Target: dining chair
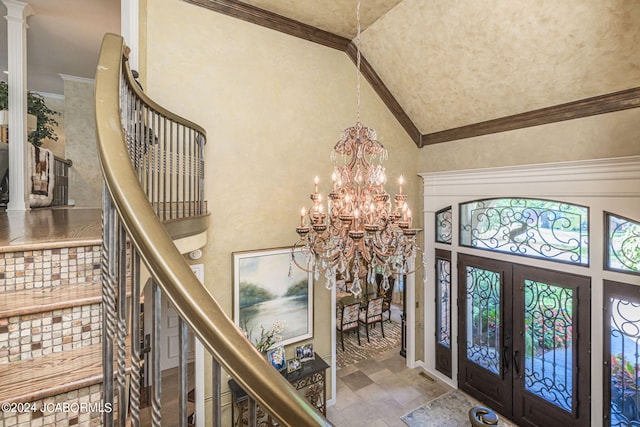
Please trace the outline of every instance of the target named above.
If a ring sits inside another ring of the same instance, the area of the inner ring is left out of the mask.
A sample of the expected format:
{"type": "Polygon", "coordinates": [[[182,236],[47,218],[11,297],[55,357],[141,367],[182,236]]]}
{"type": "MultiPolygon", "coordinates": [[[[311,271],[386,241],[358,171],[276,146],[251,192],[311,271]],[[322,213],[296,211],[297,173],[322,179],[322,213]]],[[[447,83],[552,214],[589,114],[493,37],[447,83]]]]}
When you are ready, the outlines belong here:
{"type": "Polygon", "coordinates": [[[383,297],[378,297],[369,300],[365,310],[360,312],[359,317],[359,323],[364,324],[366,330],[367,336],[367,340],[369,343],[369,328],[380,322],[383,339],[385,337],[384,333],[383,320],[382,315],[383,297]]]}
{"type": "Polygon", "coordinates": [[[383,296],[382,315],[386,312],[388,313],[388,321],[391,322],[391,312],[390,310],[392,302],[395,283],[395,279],[392,277],[388,278],[389,283],[389,287],[386,291],[380,285],[381,293],[383,296]]]}
{"type": "Polygon", "coordinates": [[[344,333],[355,329],[357,334],[358,341],[358,345],[361,345],[360,340],[359,325],[358,318],[360,310],[360,302],[354,303],[342,306],[342,309],[337,312],[336,328],[340,333],[342,350],[344,351],[344,339],[343,337],[344,333]]]}

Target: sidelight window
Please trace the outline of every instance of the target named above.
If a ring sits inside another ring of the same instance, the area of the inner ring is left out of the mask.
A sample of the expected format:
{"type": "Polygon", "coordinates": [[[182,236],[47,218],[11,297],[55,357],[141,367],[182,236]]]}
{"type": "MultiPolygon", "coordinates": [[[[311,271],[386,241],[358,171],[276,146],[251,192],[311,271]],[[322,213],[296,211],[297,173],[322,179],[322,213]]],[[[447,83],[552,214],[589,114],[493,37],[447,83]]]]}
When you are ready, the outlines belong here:
{"type": "Polygon", "coordinates": [[[451,244],[452,240],[452,210],[451,206],[436,212],[435,218],[436,216],[436,242],[442,243],[451,244]]]}
{"type": "Polygon", "coordinates": [[[640,274],[640,223],[626,218],[609,213],[605,213],[606,239],[606,248],[605,267],[606,269],[640,274]]]}

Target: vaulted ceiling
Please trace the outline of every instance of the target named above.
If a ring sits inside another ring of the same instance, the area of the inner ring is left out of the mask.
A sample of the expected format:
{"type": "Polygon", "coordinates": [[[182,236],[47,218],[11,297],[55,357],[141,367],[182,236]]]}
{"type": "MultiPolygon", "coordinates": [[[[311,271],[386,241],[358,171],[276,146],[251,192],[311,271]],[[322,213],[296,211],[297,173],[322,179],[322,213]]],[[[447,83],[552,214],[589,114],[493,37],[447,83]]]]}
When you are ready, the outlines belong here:
{"type": "MultiPolygon", "coordinates": [[[[639,93],[633,89],[640,87],[640,2],[624,0],[544,0],[515,2],[511,0],[362,0],[361,11],[362,35],[362,54],[396,106],[419,135],[432,135],[507,117],[622,91],[628,91],[616,98],[616,109],[640,106],[639,93]]],[[[105,31],[118,31],[120,2],[111,0],[28,0],[34,7],[35,15],[29,18],[29,74],[54,72],[93,78],[100,38],[105,31]]],[[[271,20],[280,16],[332,34],[348,43],[356,34],[356,0],[196,0],[191,2],[217,6],[219,11],[254,7],[272,14],[262,15],[259,20],[271,20]]],[[[6,37],[6,31],[0,27],[1,37],[6,37]]],[[[286,21],[280,28],[290,26],[286,21]]]]}

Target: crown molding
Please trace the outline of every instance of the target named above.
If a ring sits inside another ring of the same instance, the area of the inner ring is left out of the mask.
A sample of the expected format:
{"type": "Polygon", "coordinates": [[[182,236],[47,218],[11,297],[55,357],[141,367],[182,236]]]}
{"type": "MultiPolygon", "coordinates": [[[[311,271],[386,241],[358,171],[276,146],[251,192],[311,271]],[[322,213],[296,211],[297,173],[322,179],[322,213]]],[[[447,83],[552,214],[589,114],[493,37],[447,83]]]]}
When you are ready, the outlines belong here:
{"type": "Polygon", "coordinates": [[[63,80],[64,81],[71,81],[79,83],[95,84],[95,79],[76,76],[64,74],[59,74],[59,75],[63,80]]]}
{"type": "Polygon", "coordinates": [[[423,179],[425,203],[435,196],[443,194],[476,197],[491,197],[503,194],[518,194],[523,196],[558,197],[582,196],[586,197],[625,198],[640,198],[640,156],[621,157],[555,162],[551,163],[507,166],[473,169],[431,172],[417,174],[423,179]],[[534,186],[536,191],[530,191],[534,186]]]}
{"type": "Polygon", "coordinates": [[[640,107],[640,87],[625,90],[602,95],[513,115],[491,120],[423,135],[419,147],[478,136],[552,123],[640,107]]]}
{"type": "Polygon", "coordinates": [[[258,25],[300,38],[342,51],[345,51],[350,40],[327,31],[282,16],[254,6],[233,0],[182,0],[188,3],[199,6],[258,25]]]}
{"type": "MultiPolygon", "coordinates": [[[[391,93],[377,73],[361,52],[361,73],[370,84],[381,99],[418,147],[420,147],[422,137],[419,130],[409,117],[395,98],[391,93]]],[[[346,52],[352,61],[357,65],[357,48],[352,41],[347,47],[346,52]]]]}
{"type": "Polygon", "coordinates": [[[46,98],[54,99],[59,100],[63,100],[65,99],[64,94],[51,93],[47,92],[37,91],[32,91],[46,98]]]}
{"type": "MultiPolygon", "coordinates": [[[[387,107],[419,148],[429,145],[546,124],[640,107],[640,88],[634,88],[575,101],[463,126],[421,135],[417,127],[392,94],[368,61],[361,54],[361,72],[387,107]]],[[[320,29],[236,0],[182,0],[187,3],[202,7],[261,26],[345,52],[355,64],[357,50],[353,42],[348,39],[320,29]]]]}
{"type": "MultiPolygon", "coordinates": [[[[357,50],[354,43],[348,39],[317,28],[235,0],[182,0],[188,3],[199,6],[233,17],[303,39],[345,52],[355,64],[357,50]]],[[[418,147],[420,147],[421,133],[391,93],[368,61],[361,54],[361,73],[365,78],[418,147]]]]}

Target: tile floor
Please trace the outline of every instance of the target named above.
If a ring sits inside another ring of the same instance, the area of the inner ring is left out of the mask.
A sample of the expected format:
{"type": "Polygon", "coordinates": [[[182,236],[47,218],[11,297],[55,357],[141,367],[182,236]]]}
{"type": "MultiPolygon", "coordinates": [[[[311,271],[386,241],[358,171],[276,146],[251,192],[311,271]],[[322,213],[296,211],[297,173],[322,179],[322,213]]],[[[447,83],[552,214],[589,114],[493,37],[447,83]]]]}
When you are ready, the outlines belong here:
{"type": "Polygon", "coordinates": [[[406,360],[399,355],[398,349],[394,349],[348,366],[337,371],[337,395],[336,404],[327,409],[327,417],[337,427],[386,427],[407,427],[399,417],[423,404],[451,390],[451,387],[439,381],[421,375],[422,368],[409,369],[405,366],[406,360]]]}

